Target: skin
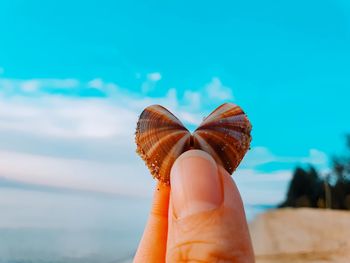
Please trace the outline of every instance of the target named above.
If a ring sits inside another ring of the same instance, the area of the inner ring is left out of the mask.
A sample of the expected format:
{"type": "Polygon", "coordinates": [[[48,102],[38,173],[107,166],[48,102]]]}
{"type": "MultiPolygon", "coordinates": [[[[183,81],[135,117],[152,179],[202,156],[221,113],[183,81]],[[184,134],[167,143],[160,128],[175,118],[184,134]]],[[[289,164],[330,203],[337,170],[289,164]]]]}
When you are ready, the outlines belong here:
{"type": "Polygon", "coordinates": [[[174,164],[171,171],[171,187],[160,183],[157,185],[148,221],[133,262],[240,262],[249,263],[254,262],[254,255],[243,206],[239,192],[231,176],[222,167],[217,165],[211,156],[201,150],[192,150],[186,152],[179,157],[174,164]]]}

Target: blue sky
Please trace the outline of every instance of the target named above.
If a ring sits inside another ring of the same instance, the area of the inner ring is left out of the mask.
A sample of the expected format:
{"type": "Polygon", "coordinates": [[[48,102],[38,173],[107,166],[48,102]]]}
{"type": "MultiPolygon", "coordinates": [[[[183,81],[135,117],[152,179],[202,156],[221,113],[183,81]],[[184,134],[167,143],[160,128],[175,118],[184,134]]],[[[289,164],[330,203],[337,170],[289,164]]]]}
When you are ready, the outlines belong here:
{"type": "Polygon", "coordinates": [[[326,170],[329,161],[327,155],[343,151],[343,135],[350,130],[348,103],[350,95],[350,6],[344,1],[206,1],[35,1],[4,0],[0,4],[0,163],[0,177],[24,183],[124,195],[150,196],[153,182],[143,164],[134,152],[133,134],[138,115],[145,106],[157,102],[173,111],[192,129],[217,106],[226,101],[237,103],[246,111],[253,125],[253,147],[236,175],[245,201],[253,203],[263,198],[262,202],[271,203],[281,200],[293,167],[298,164],[314,163],[320,170],[326,170]]]}

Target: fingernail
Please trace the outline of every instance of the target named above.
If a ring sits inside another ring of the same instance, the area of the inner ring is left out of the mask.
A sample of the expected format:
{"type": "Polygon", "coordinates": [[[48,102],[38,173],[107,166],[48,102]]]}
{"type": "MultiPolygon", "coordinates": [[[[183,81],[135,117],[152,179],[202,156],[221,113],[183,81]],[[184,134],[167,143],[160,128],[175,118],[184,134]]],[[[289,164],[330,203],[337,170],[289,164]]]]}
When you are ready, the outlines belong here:
{"type": "Polygon", "coordinates": [[[176,217],[181,218],[197,213],[212,210],[220,206],[223,197],[217,166],[214,160],[210,155],[203,151],[197,150],[192,150],[184,153],[176,160],[172,168],[170,177],[171,185],[171,199],[174,213],[176,217]]]}

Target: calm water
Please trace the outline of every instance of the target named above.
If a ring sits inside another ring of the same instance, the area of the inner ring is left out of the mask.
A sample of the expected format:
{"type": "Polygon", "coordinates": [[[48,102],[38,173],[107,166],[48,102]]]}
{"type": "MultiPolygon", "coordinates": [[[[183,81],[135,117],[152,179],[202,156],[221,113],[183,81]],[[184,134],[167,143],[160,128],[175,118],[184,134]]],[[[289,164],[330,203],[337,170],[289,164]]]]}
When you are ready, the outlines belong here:
{"type": "MultiPolygon", "coordinates": [[[[7,188],[0,188],[0,263],[25,263],[29,262],[44,263],[69,263],[92,262],[96,263],[103,262],[129,262],[135,251],[145,223],[150,203],[150,198],[130,198],[102,196],[87,194],[44,192],[22,190],[7,188]]],[[[246,210],[249,220],[269,207],[256,205],[252,206],[247,205],[246,210]]]]}

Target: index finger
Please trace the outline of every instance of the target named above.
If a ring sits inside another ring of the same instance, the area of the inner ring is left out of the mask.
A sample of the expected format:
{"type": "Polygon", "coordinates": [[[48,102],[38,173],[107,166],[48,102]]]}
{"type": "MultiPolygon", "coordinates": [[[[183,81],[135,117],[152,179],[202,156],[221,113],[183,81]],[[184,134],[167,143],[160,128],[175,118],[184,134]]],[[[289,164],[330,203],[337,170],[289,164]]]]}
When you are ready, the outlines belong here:
{"type": "Polygon", "coordinates": [[[141,240],[134,259],[134,262],[165,262],[166,248],[167,241],[168,221],[168,210],[169,204],[170,186],[160,183],[158,183],[154,193],[153,201],[149,217],[141,240]]]}

